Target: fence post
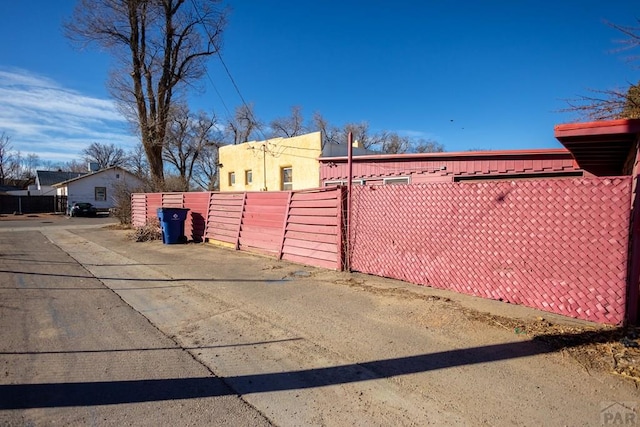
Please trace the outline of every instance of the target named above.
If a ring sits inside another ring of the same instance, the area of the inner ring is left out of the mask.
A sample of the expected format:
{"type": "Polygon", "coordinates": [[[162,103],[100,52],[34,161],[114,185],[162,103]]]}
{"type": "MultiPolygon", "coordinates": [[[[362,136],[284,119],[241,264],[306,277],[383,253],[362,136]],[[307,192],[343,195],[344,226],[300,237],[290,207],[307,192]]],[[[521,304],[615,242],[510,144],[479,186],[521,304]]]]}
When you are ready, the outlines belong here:
{"type": "Polygon", "coordinates": [[[278,255],[278,260],[282,259],[283,252],[287,226],[292,199],[293,191],[289,191],[285,212],[283,223],[281,238],[280,245],[280,249],[278,255]]]}
{"type": "Polygon", "coordinates": [[[237,228],[236,238],[235,249],[239,251],[240,238],[240,234],[242,226],[243,217],[244,211],[246,204],[247,192],[243,192],[243,198],[240,212],[240,216],[238,224],[238,230],[237,228]]]}
{"type": "Polygon", "coordinates": [[[348,171],[347,194],[347,232],[346,251],[345,262],[347,271],[351,272],[351,221],[352,199],[353,164],[352,162],[353,158],[353,136],[352,132],[348,132],[348,145],[347,149],[348,159],[348,171]]]}

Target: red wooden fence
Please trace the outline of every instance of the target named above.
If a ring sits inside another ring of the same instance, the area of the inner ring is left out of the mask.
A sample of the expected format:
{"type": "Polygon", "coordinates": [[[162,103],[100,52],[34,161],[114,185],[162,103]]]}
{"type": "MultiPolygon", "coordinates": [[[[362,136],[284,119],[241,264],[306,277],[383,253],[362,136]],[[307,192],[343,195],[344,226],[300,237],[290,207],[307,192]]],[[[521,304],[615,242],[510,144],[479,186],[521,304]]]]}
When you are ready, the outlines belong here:
{"type": "Polygon", "coordinates": [[[340,270],[343,264],[342,230],[344,191],[342,187],[294,192],[198,193],[161,193],[132,195],[132,225],[141,227],[150,219],[157,218],[157,207],[177,207],[190,209],[185,226],[185,234],[193,241],[206,240],[242,250],[259,253],[304,264],[340,270]]]}

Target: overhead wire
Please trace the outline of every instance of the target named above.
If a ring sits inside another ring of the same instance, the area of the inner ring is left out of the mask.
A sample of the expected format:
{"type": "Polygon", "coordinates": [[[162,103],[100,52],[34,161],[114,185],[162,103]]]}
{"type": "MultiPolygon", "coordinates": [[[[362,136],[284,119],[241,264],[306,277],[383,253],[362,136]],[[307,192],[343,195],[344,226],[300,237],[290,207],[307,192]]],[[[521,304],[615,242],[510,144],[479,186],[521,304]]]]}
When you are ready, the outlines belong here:
{"type": "MultiPolygon", "coordinates": [[[[219,49],[217,49],[215,53],[223,67],[235,90],[251,119],[264,140],[268,140],[260,127],[260,123],[256,119],[253,113],[241,92],[238,85],[232,75],[228,67],[225,62],[219,49]]],[[[191,0],[192,5],[202,27],[207,35],[208,39],[212,41],[213,37],[206,25],[204,25],[202,16],[195,0],[191,0]]],[[[204,71],[207,76],[214,89],[218,95],[228,115],[228,119],[231,121],[233,116],[229,110],[221,95],[207,70],[204,71]]]]}

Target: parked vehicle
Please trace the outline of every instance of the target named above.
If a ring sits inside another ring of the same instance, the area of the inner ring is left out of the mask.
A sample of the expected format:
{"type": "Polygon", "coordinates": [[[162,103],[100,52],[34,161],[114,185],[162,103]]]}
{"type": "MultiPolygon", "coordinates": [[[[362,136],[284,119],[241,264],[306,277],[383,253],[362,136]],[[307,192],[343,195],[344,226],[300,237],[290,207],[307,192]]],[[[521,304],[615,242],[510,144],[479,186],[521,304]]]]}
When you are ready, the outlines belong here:
{"type": "Polygon", "coordinates": [[[71,217],[86,216],[97,216],[97,208],[90,203],[80,202],[78,203],[74,203],[70,209],[70,213],[69,213],[71,217]]]}

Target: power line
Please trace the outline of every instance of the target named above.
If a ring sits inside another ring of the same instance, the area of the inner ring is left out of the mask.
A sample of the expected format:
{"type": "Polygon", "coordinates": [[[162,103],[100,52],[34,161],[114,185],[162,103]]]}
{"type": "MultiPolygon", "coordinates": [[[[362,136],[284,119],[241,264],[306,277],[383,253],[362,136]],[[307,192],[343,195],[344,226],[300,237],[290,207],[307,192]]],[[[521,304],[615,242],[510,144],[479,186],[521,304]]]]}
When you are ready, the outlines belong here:
{"type": "MultiPolygon", "coordinates": [[[[225,71],[241,101],[254,124],[256,128],[262,136],[264,140],[268,140],[268,139],[260,128],[260,124],[256,119],[253,113],[249,107],[229,69],[225,62],[219,49],[217,49],[215,53],[218,57],[225,71]]],[[[197,4],[195,0],[191,0],[192,5],[202,27],[207,35],[210,42],[213,38],[206,25],[204,25],[203,19],[197,4]]],[[[230,121],[232,116],[230,112],[207,71],[205,70],[210,82],[211,82],[216,92],[222,101],[223,105],[229,116],[230,121]]]]}

